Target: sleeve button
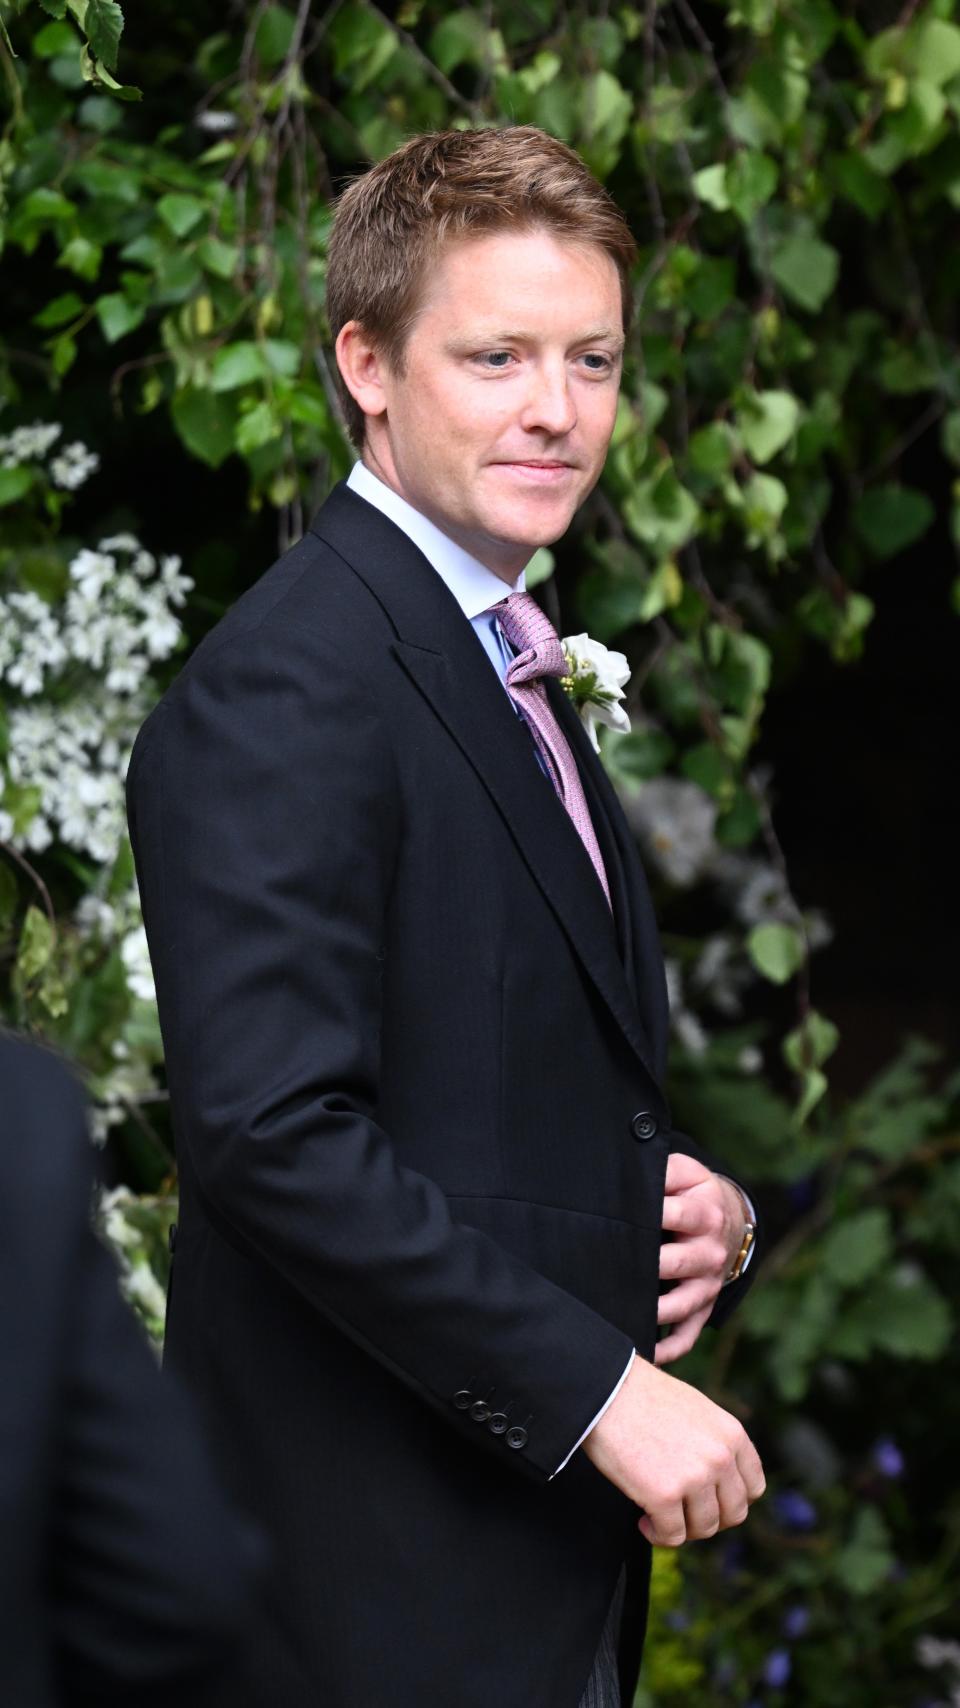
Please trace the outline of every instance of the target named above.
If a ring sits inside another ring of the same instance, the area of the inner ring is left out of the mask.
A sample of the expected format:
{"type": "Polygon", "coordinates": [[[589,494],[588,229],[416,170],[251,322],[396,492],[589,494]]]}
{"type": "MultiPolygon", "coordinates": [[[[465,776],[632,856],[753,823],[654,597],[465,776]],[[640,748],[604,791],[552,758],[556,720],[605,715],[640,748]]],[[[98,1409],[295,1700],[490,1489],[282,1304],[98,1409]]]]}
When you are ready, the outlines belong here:
{"type": "Polygon", "coordinates": [[[491,1432],[498,1436],[503,1434],[507,1431],[508,1425],[508,1420],[507,1415],[502,1413],[493,1413],[489,1418],[488,1423],[488,1427],[491,1432]]]}
{"type": "Polygon", "coordinates": [[[453,1398],[453,1404],[458,1410],[465,1411],[470,1407],[473,1398],[472,1393],[468,1390],[464,1389],[457,1392],[453,1398]]]}
{"type": "Polygon", "coordinates": [[[514,1426],[507,1431],[506,1436],[507,1445],[512,1449],[519,1450],[525,1446],[528,1438],[526,1430],[520,1426],[514,1426]]]}
{"type": "Polygon", "coordinates": [[[472,1420],[478,1423],[483,1423],[487,1421],[491,1415],[490,1408],[484,1401],[478,1401],[470,1406],[470,1416],[472,1420]]]}

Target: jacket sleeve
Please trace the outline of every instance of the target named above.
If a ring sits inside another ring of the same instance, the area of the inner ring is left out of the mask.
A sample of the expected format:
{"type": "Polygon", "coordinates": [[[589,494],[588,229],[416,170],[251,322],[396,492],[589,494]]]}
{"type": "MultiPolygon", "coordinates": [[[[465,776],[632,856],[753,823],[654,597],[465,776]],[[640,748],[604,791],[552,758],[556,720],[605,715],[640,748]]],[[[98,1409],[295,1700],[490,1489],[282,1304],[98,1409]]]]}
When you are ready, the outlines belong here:
{"type": "Polygon", "coordinates": [[[53,1057],[0,1039],[0,1181],[4,1234],[0,1249],[0,1515],[0,1699],[35,1700],[25,1681],[38,1666],[56,1675],[56,1700],[68,1708],[136,1702],[146,1708],[171,1700],[195,1708],[228,1658],[254,1609],[256,1580],[263,1564],[261,1540],[227,1507],[185,1397],[165,1380],[119,1292],[116,1266],[89,1223],[94,1164],[78,1089],[53,1057]]]}
{"type": "Polygon", "coordinates": [[[201,650],[140,734],[127,783],[130,820],[178,1133],[214,1225],[242,1250],[275,1267],[329,1321],[424,1399],[465,1437],[541,1482],[549,1478],[614,1387],[632,1348],[629,1337],[478,1231],[455,1220],[436,1182],[404,1165],[377,1118],[381,973],[393,871],[402,845],[405,812],[388,730],[375,698],[332,647],[273,616],[269,625],[224,640],[211,655],[201,650]],[[454,1400],[478,1375],[526,1426],[499,1436],[477,1428],[454,1400]]]}

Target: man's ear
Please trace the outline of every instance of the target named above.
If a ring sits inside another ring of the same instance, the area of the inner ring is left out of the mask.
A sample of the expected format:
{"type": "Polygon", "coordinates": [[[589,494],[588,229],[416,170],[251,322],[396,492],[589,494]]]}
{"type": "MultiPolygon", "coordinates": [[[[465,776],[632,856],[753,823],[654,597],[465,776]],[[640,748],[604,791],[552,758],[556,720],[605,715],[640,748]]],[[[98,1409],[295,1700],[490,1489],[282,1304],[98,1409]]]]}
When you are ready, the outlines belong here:
{"type": "Polygon", "coordinates": [[[344,383],[353,398],[366,416],[380,416],[386,411],[387,401],[383,380],[385,368],[384,358],[372,343],[360,322],[351,319],[340,329],[335,345],[336,360],[344,383]]]}

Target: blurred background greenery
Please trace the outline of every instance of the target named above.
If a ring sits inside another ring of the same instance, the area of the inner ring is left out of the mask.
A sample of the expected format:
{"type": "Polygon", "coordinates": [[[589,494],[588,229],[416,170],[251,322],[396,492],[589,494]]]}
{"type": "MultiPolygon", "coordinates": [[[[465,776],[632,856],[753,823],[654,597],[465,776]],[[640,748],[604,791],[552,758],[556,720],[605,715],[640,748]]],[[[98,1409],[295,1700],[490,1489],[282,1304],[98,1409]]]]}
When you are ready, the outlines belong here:
{"type": "Polygon", "coordinates": [[[156,1012],[122,811],[122,778],[135,729],[194,643],[289,542],[352,460],[334,396],[323,297],[331,196],[412,132],[455,125],[533,123],[573,143],[626,210],[639,241],[637,321],[606,475],[564,543],[537,558],[538,593],[563,634],[582,629],[629,655],[631,733],[603,732],[603,755],[649,863],[670,964],[676,1114],[758,1188],[773,1236],[763,1278],[740,1313],[678,1368],[743,1416],[769,1467],[771,1493],[742,1532],[656,1559],[652,1626],[637,1708],[697,1703],[919,1708],[960,1701],[957,1257],[960,1252],[960,1129],[951,780],[960,525],[960,244],[960,29],[951,0],[837,8],[826,0],[647,0],[646,6],[489,0],[479,6],[153,2],[148,17],[107,0],[0,0],[2,279],[0,458],[0,1015],[63,1049],[85,1074],[110,1182],[101,1211],[131,1298],[158,1339],[175,1180],[156,1012]]]}

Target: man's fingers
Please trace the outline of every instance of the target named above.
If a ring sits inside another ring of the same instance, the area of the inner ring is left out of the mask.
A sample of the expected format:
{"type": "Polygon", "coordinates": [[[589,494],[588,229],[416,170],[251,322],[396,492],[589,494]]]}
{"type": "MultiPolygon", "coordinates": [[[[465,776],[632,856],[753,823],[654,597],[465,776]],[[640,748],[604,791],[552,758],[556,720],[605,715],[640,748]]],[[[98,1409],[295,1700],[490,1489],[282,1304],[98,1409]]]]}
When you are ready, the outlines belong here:
{"type": "Polygon", "coordinates": [[[674,1152],[668,1157],[665,1181],[665,1190],[668,1194],[684,1190],[708,1178],[710,1171],[692,1157],[680,1152],[674,1152]]]}
{"type": "Polygon", "coordinates": [[[737,1454],[737,1465],[750,1501],[757,1500],[765,1493],[766,1481],[760,1457],[750,1439],[746,1436],[737,1454]]]}
{"type": "Polygon", "coordinates": [[[661,1281],[670,1281],[698,1276],[708,1276],[720,1279],[729,1267],[729,1259],[726,1248],[718,1237],[711,1235],[694,1236],[665,1243],[661,1246],[659,1260],[659,1273],[661,1281]]]}
{"type": "Polygon", "coordinates": [[[720,1528],[727,1529],[741,1524],[746,1518],[750,1503],[747,1489],[739,1469],[738,1460],[733,1466],[718,1482],[717,1491],[720,1514],[720,1528]]]}
{"type": "Polygon", "coordinates": [[[662,1209],[661,1226],[672,1232],[699,1234],[704,1233],[723,1233],[723,1213],[719,1202],[707,1193],[691,1189],[664,1198],[662,1209]]]}
{"type": "Polygon", "coordinates": [[[655,1365],[661,1366],[672,1362],[688,1353],[695,1344],[704,1325],[710,1314],[711,1306],[707,1306],[692,1315],[678,1328],[657,1342],[654,1357],[655,1365]]]}
{"type": "Polygon", "coordinates": [[[711,1307],[718,1290],[716,1284],[702,1277],[696,1277],[680,1283],[658,1298],[658,1325],[679,1324],[705,1307],[711,1307]]]}
{"type": "Polygon", "coordinates": [[[711,1487],[701,1491],[695,1496],[688,1497],[684,1502],[687,1540],[704,1539],[716,1534],[721,1527],[721,1512],[717,1488],[711,1487]]]}
{"type": "Polygon", "coordinates": [[[684,1506],[680,1503],[674,1503],[657,1508],[654,1513],[646,1511],[638,1522],[642,1534],[655,1546],[678,1547],[687,1539],[687,1533],[684,1506]]]}

